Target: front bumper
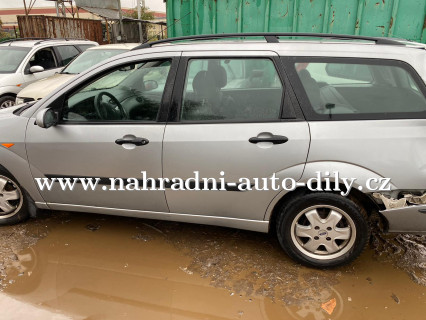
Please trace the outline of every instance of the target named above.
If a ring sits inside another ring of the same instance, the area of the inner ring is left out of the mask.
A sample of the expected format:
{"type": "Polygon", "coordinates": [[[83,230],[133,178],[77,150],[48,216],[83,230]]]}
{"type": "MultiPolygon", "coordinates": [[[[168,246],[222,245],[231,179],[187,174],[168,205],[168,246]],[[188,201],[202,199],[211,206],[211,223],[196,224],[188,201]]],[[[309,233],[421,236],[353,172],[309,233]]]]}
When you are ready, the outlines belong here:
{"type": "Polygon", "coordinates": [[[399,208],[384,210],[379,212],[386,218],[388,222],[388,232],[397,233],[405,233],[426,234],[426,205],[413,205],[399,208]]]}

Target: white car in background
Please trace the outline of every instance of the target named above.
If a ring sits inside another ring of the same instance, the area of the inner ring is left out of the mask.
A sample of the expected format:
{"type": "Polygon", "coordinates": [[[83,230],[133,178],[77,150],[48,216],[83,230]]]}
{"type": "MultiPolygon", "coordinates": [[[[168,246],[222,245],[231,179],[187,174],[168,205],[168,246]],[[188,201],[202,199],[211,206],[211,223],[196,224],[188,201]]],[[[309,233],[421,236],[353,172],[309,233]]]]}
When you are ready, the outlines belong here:
{"type": "Polygon", "coordinates": [[[58,39],[13,39],[1,42],[0,47],[0,109],[6,108],[14,105],[17,94],[26,86],[31,83],[50,76],[58,72],[71,61],[75,57],[88,48],[99,45],[96,42],[84,40],[58,39]]]}
{"type": "Polygon", "coordinates": [[[19,93],[16,99],[16,104],[19,104],[33,101],[41,99],[78,74],[101,62],[121,53],[129,51],[140,44],[135,43],[126,43],[122,44],[113,44],[98,46],[90,48],[70,62],[61,72],[57,73],[50,77],[36,82],[28,86],[19,93]]]}

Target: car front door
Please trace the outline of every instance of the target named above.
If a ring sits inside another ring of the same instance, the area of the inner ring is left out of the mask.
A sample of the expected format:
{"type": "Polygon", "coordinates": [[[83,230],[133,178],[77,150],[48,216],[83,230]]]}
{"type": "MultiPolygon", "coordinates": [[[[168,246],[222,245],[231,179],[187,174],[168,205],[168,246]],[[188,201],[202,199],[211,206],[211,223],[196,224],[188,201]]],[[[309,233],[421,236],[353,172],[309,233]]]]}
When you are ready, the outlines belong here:
{"type": "Polygon", "coordinates": [[[239,178],[247,178],[253,183],[255,178],[271,178],[275,172],[279,178],[291,178],[297,181],[302,175],[310,140],[308,125],[295,110],[291,90],[281,70],[281,66],[276,53],[267,51],[239,52],[193,52],[183,53],[178,73],[180,78],[176,81],[173,106],[169,122],[166,128],[163,145],[163,157],[164,177],[186,179],[195,177],[194,171],[198,172],[202,188],[211,189],[211,181],[201,180],[203,178],[212,178],[219,182],[222,177],[227,185],[226,191],[195,191],[166,189],[166,196],[170,211],[174,213],[204,216],[214,224],[224,224],[230,226],[234,220],[236,227],[244,228],[242,220],[262,221],[268,206],[274,197],[282,190],[238,191],[239,178]]]}
{"type": "Polygon", "coordinates": [[[158,178],[162,176],[162,141],[166,122],[161,119],[161,109],[167,106],[167,97],[172,94],[166,83],[172,84],[179,56],[144,54],[140,59],[119,63],[109,63],[110,67],[102,69],[92,76],[88,75],[77,83],[57,94],[57,99],[46,107],[56,107],[61,119],[58,125],[46,129],[30,123],[27,130],[27,150],[32,172],[35,178],[69,178],[92,177],[101,179],[96,189],[84,191],[82,183],[77,183],[73,191],[63,189],[57,181],[51,190],[41,190],[42,196],[52,209],[67,209],[107,213],[116,210],[123,210],[133,215],[139,215],[141,211],[168,212],[164,191],[144,191],[136,190],[136,181],[129,189],[121,190],[119,181],[114,184],[115,191],[111,191],[111,178],[121,178],[127,186],[127,178],[142,179],[141,171],[146,171],[158,178]]]}
{"type": "Polygon", "coordinates": [[[43,79],[49,77],[53,75],[61,70],[60,62],[54,51],[53,47],[44,47],[46,48],[41,48],[31,55],[29,59],[26,63],[23,72],[24,84],[20,87],[23,88],[32,83],[38,80],[43,79]],[[30,72],[30,68],[34,66],[41,66],[44,70],[40,72],[34,73],[30,72]]]}

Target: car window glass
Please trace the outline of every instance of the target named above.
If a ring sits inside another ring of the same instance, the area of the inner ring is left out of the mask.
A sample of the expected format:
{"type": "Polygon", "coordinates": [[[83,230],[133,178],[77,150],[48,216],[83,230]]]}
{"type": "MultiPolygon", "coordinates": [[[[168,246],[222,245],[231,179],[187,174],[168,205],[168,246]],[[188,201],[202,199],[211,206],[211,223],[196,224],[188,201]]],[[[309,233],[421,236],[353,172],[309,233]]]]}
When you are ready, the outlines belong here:
{"type": "Polygon", "coordinates": [[[0,46],[0,73],[12,73],[16,71],[30,50],[30,48],[10,46],[0,46]]]}
{"type": "Polygon", "coordinates": [[[62,71],[62,73],[66,73],[77,74],[82,72],[88,69],[102,61],[109,59],[109,58],[129,50],[125,49],[104,49],[102,50],[98,49],[90,50],[86,51],[81,54],[75,59],[66,67],[62,71]]]}
{"type": "Polygon", "coordinates": [[[37,51],[30,59],[27,65],[26,70],[29,70],[31,67],[36,66],[40,66],[44,68],[46,70],[57,68],[57,66],[56,62],[52,48],[48,47],[50,48],[44,48],[37,51]]]}
{"type": "Polygon", "coordinates": [[[66,100],[62,116],[64,121],[72,122],[77,121],[156,121],[158,112],[160,107],[165,86],[171,64],[171,60],[157,60],[122,66],[113,70],[89,83],[73,94],[66,100]]]}
{"type": "Polygon", "coordinates": [[[244,59],[191,59],[188,65],[184,90],[181,114],[181,121],[221,120],[226,121],[250,121],[277,120],[280,116],[283,87],[272,60],[264,58],[244,59]]]}
{"type": "Polygon", "coordinates": [[[66,65],[75,57],[80,53],[74,46],[59,46],[55,49],[57,49],[61,57],[61,66],[65,66],[66,65]]]}
{"type": "Polygon", "coordinates": [[[426,111],[426,100],[417,83],[409,72],[400,66],[379,64],[346,63],[302,62],[294,65],[295,69],[307,95],[311,105],[316,114],[325,114],[332,118],[332,114],[345,114],[356,115],[380,113],[385,114],[422,112],[426,111]]]}

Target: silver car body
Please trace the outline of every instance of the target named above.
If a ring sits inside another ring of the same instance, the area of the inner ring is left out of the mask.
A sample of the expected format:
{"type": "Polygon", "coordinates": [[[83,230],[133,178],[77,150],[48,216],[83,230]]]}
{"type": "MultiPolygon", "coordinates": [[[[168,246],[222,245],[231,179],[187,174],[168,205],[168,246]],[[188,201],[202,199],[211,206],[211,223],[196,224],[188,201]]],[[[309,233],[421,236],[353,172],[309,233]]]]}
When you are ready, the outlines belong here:
{"type": "MultiPolygon", "coordinates": [[[[283,41],[279,43],[249,42],[226,42],[160,45],[123,54],[110,59],[73,79],[17,116],[12,108],[0,112],[0,134],[2,142],[15,143],[13,149],[0,148],[1,163],[25,188],[39,208],[88,212],[208,224],[267,232],[274,210],[287,191],[210,192],[174,191],[111,192],[106,196],[105,191],[81,191],[65,192],[60,190],[40,191],[33,180],[47,175],[91,177],[135,177],[142,170],[148,171],[150,177],[191,177],[196,169],[206,177],[219,178],[219,171],[226,171],[228,182],[234,182],[241,177],[270,177],[273,173],[282,178],[292,178],[305,183],[319,171],[338,171],[343,176],[357,178],[356,187],[364,185],[369,178],[392,178],[392,196],[402,190],[415,190],[421,192],[426,191],[426,119],[408,119],[349,121],[280,121],[264,123],[219,123],[199,124],[171,123],[141,124],[87,124],[59,125],[46,129],[35,125],[36,115],[45,108],[49,108],[55,100],[95,75],[125,63],[163,57],[179,59],[186,57],[329,57],[368,58],[402,61],[409,64],[426,83],[426,51],[420,45],[392,46],[367,43],[316,41],[283,41]],[[289,137],[288,143],[265,147],[248,144],[247,139],[266,132],[289,137]],[[147,138],[151,142],[142,148],[130,150],[116,145],[114,141],[127,135],[147,138]]],[[[382,211],[389,224],[389,231],[426,232],[426,215],[411,207],[382,211]],[[405,215],[411,219],[398,224],[405,215]]]]}

